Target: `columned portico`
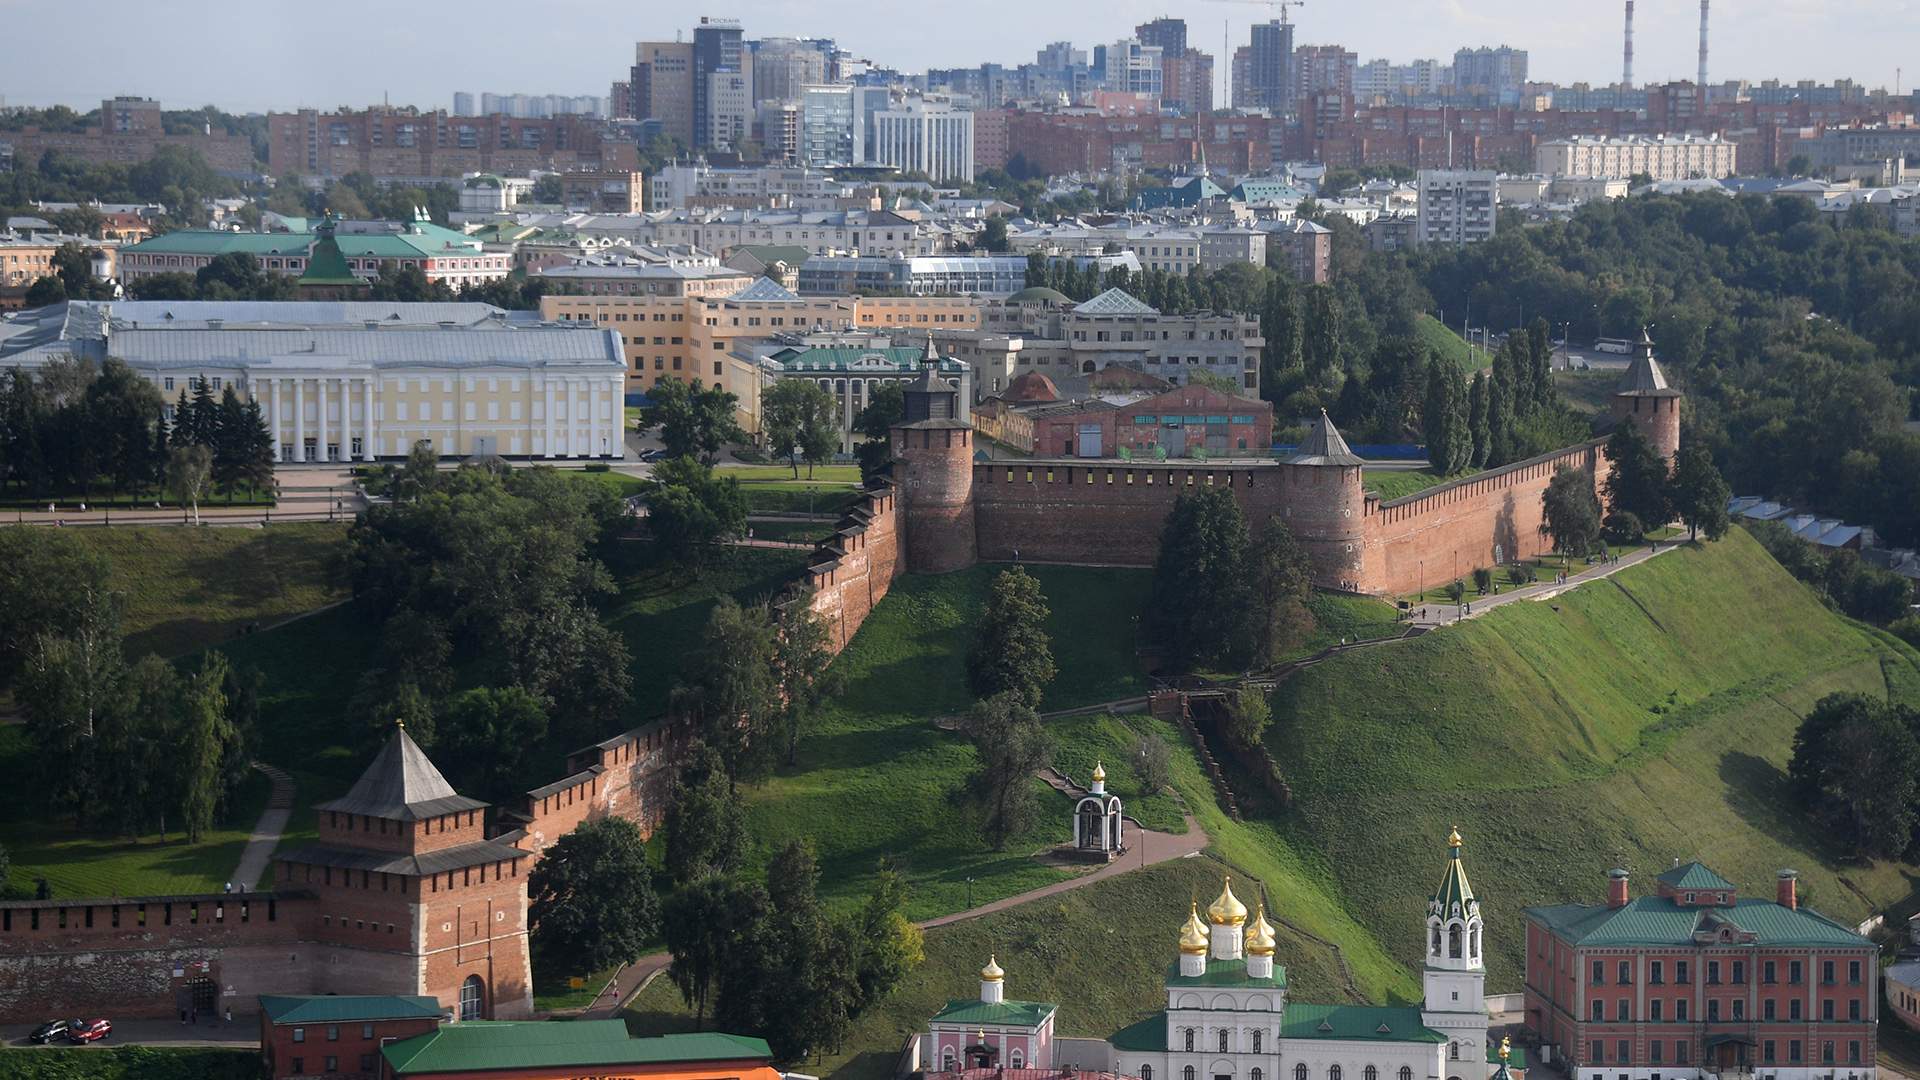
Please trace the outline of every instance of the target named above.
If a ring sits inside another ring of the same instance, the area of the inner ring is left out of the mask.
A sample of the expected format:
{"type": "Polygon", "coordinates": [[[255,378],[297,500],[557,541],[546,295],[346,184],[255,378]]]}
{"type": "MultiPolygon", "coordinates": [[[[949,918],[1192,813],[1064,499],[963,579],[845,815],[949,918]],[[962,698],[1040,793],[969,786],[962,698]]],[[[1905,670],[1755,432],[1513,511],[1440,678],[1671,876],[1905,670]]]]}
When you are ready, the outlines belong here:
{"type": "Polygon", "coordinates": [[[293,384],[294,424],[293,454],[295,463],[307,461],[305,446],[304,385],[304,379],[295,376],[293,384]]]}
{"type": "Polygon", "coordinates": [[[283,431],[282,424],[282,415],[284,395],[281,378],[267,377],[260,380],[260,385],[267,399],[266,409],[268,415],[273,459],[276,463],[282,460],[283,431]]]}
{"type": "Polygon", "coordinates": [[[373,377],[369,376],[361,381],[363,410],[362,461],[372,462],[376,455],[375,441],[373,437],[374,426],[373,377]]]}
{"type": "Polygon", "coordinates": [[[554,381],[553,377],[549,374],[542,377],[544,396],[544,456],[550,458],[557,457],[554,381]]]}
{"type": "Polygon", "coordinates": [[[323,376],[316,379],[318,398],[317,418],[318,430],[316,449],[320,460],[324,462],[332,460],[332,456],[329,451],[329,431],[328,412],[329,400],[328,385],[331,380],[323,376]]]}

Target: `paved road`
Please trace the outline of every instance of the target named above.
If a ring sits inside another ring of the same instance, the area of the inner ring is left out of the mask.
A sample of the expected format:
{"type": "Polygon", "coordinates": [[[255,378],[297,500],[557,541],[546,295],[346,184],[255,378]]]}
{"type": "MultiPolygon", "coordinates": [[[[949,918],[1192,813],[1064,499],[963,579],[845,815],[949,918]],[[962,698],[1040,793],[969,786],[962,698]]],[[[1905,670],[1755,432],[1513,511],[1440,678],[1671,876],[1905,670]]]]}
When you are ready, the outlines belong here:
{"type": "Polygon", "coordinates": [[[236,888],[251,890],[265,873],[274,850],[289,819],[295,787],[292,777],[276,767],[255,760],[251,766],[271,778],[272,786],[268,805],[252,830],[237,867],[230,880],[236,888]]]}
{"type": "MultiPolygon", "coordinates": [[[[923,929],[945,926],[1001,911],[1159,863],[1198,854],[1210,840],[1191,815],[1185,815],[1186,833],[1178,835],[1146,830],[1134,823],[1132,847],[1124,856],[1093,871],[1025,892],[915,924],[923,929]]],[[[669,965],[670,956],[664,952],[646,955],[621,970],[602,992],[597,1002],[583,1014],[583,1019],[611,1019],[646,982],[669,965]]],[[[1069,782],[1063,787],[1057,775],[1041,777],[1066,795],[1078,790],[1069,782]]]]}
{"type": "Polygon", "coordinates": [[[1613,563],[1602,563],[1571,575],[1566,581],[1541,583],[1492,596],[1471,598],[1469,603],[1459,606],[1444,602],[1417,605],[1413,610],[1414,625],[1437,627],[1476,617],[1496,608],[1515,601],[1548,599],[1584,583],[1606,578],[1620,570],[1666,553],[1679,546],[1679,541],[1661,541],[1656,547],[1636,549],[1613,563]]]}
{"type": "MultiPolygon", "coordinates": [[[[204,1017],[196,1024],[188,1025],[172,1020],[113,1020],[114,1031],[107,1041],[83,1047],[73,1047],[63,1042],[50,1043],[45,1049],[87,1052],[97,1048],[132,1045],[175,1047],[209,1047],[235,1049],[254,1049],[259,1047],[257,1013],[236,1013],[232,1022],[204,1017]]],[[[34,1046],[25,1039],[38,1023],[22,1025],[8,1025],[0,1029],[0,1043],[9,1046],[34,1046]]]]}

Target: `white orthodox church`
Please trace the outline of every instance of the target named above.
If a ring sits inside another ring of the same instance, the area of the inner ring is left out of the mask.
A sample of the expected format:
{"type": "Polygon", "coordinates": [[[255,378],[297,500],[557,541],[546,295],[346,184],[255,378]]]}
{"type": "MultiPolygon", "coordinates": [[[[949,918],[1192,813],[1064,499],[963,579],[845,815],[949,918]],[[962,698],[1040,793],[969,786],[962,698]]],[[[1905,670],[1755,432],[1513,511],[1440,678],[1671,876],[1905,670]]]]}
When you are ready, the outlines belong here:
{"type": "Polygon", "coordinates": [[[1285,968],[1275,963],[1276,936],[1261,904],[1251,915],[1228,881],[1204,914],[1193,904],[1177,939],[1178,955],[1165,976],[1166,1009],[1099,1042],[1053,1038],[1054,1005],[1006,1000],[1001,966],[991,961],[983,972],[981,1001],[952,1001],[932,1023],[925,1045],[928,1071],[959,1071],[971,1068],[1058,1068],[1066,1064],[1148,1080],[1510,1080],[1504,1047],[1489,1048],[1481,913],[1461,862],[1461,837],[1452,833],[1444,876],[1428,903],[1424,928],[1423,1006],[1326,1005],[1289,1001],[1285,968]]]}

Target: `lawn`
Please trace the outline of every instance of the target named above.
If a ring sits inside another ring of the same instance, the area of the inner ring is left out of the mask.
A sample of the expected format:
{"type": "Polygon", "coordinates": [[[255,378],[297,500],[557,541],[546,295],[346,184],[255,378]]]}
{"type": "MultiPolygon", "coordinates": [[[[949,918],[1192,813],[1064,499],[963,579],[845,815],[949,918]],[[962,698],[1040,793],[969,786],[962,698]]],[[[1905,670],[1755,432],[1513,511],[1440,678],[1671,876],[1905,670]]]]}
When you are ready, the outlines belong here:
{"type": "Polygon", "coordinates": [[[1589,413],[1606,412],[1611,406],[1614,394],[1619,388],[1623,373],[1617,370],[1560,370],[1554,372],[1553,379],[1563,401],[1576,408],[1589,413]]]}
{"type": "Polygon", "coordinates": [[[1296,674],[1277,691],[1269,747],[1293,787],[1297,809],[1278,828],[1279,849],[1313,853],[1330,870],[1330,888],[1401,964],[1418,963],[1418,942],[1405,932],[1409,912],[1430,889],[1446,829],[1458,823],[1489,915],[1491,980],[1497,988],[1519,982],[1523,905],[1599,898],[1607,867],[1627,865],[1641,887],[1676,858],[1702,858],[1740,884],[1763,891],[1779,866],[1797,867],[1820,908],[1849,923],[1909,894],[1913,870],[1896,864],[1849,865],[1812,831],[1786,791],[1784,771],[1798,717],[1825,692],[1856,690],[1920,701],[1920,656],[1887,637],[1832,614],[1738,530],[1716,545],[1678,551],[1561,595],[1552,603],[1519,603],[1407,643],[1343,655],[1296,674]]]}
{"type": "Polygon", "coordinates": [[[791,466],[782,461],[778,464],[754,465],[723,463],[715,467],[721,475],[734,477],[743,484],[780,483],[811,483],[825,485],[857,486],[860,481],[860,468],[856,465],[816,465],[811,470],[802,462],[797,478],[791,466]]]}
{"type": "Polygon", "coordinates": [[[1491,364],[1491,359],[1478,349],[1470,345],[1455,332],[1430,315],[1421,314],[1416,321],[1415,334],[1433,354],[1452,361],[1464,371],[1470,373],[1486,367],[1491,364]]]}
{"type": "Polygon", "coordinates": [[[1412,495],[1453,479],[1457,479],[1471,473],[1463,473],[1453,477],[1445,477],[1429,469],[1410,470],[1370,468],[1363,470],[1363,484],[1366,490],[1377,493],[1382,501],[1390,501],[1412,495]]]}
{"type": "Polygon", "coordinates": [[[623,498],[637,494],[647,485],[647,480],[643,477],[611,470],[606,471],[568,470],[563,474],[581,483],[602,485],[611,489],[619,496],[623,498]]]}
{"type": "MultiPolygon", "coordinates": [[[[1204,857],[1163,864],[1010,910],[926,932],[926,962],[852,1025],[846,1052],[803,1066],[805,1072],[838,1080],[881,1080],[892,1075],[893,1062],[908,1034],[923,1030],[926,1019],[953,999],[977,1000],[980,970],[992,955],[1005,971],[1008,998],[1057,1003],[1056,1035],[1100,1038],[1165,1007],[1164,972],[1176,956],[1175,943],[1189,897],[1198,896],[1203,905],[1218,893],[1225,866],[1204,857]]],[[[1290,997],[1302,1000],[1340,1000],[1338,968],[1327,948],[1280,927],[1276,960],[1286,968],[1290,997]]],[[[660,977],[630,1003],[626,1018],[633,1033],[647,1035],[692,1030],[692,1017],[668,978],[660,977]]],[[[1235,890],[1252,905],[1241,881],[1235,890]]]]}
{"type": "Polygon", "coordinates": [[[347,526],[341,523],[279,524],[262,528],[206,528],[150,527],[71,530],[73,536],[108,559],[114,588],[124,594],[128,652],[133,655],[151,652],[170,657],[225,643],[253,624],[267,625],[345,598],[348,592],[342,560],[347,526]]]}

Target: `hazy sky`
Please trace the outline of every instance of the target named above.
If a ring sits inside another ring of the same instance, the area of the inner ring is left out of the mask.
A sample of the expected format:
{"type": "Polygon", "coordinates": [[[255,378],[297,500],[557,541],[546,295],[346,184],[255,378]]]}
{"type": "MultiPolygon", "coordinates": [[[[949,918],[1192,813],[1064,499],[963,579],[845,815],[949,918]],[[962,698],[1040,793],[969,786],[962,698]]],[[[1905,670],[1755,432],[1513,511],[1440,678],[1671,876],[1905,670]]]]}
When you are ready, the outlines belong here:
{"type": "MultiPolygon", "coordinates": [[[[1225,21],[1236,45],[1247,41],[1247,24],[1270,17],[1266,8],[1244,0],[908,0],[732,0],[726,7],[647,0],[319,0],[0,0],[0,98],[8,104],[90,104],[119,93],[159,98],[171,108],[215,104],[238,111],[392,102],[446,108],[455,90],[603,95],[630,63],[637,39],[669,39],[705,14],[740,18],[749,36],[832,36],[854,53],[904,70],[1030,60],[1043,43],[1067,38],[1082,48],[1128,36],[1135,24],[1167,12],[1187,18],[1192,43],[1218,56],[1225,21]]],[[[1292,13],[1300,43],[1339,43],[1368,58],[1448,57],[1459,46],[1504,43],[1528,49],[1533,79],[1611,83],[1620,73],[1621,2],[1614,0],[1310,0],[1292,13]]],[[[1870,86],[1893,86],[1897,65],[1908,63],[1903,89],[1920,77],[1920,0],[1715,0],[1710,78],[1853,78],[1870,86]]],[[[1693,0],[1638,0],[1636,18],[1636,82],[1694,76],[1699,5],[1693,0]]]]}

